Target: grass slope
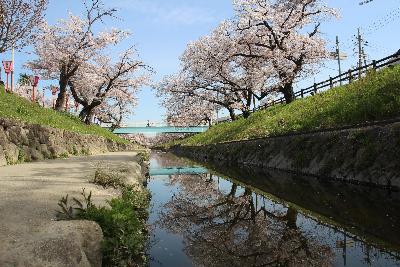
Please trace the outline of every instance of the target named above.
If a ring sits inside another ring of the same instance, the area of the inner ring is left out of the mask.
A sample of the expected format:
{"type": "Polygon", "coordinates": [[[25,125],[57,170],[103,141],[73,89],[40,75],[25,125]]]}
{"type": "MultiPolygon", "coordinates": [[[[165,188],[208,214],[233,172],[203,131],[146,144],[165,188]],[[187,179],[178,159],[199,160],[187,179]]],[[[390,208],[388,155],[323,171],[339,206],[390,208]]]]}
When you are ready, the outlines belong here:
{"type": "Polygon", "coordinates": [[[49,109],[44,108],[37,104],[34,104],[27,100],[16,95],[10,94],[4,92],[4,87],[0,84],[0,118],[16,120],[32,124],[38,124],[66,130],[83,134],[89,134],[101,136],[120,143],[127,143],[129,142],[119,137],[111,132],[96,125],[91,125],[89,126],[83,123],[76,117],[66,113],[62,113],[49,109]]]}
{"type": "Polygon", "coordinates": [[[169,146],[178,144],[185,145],[203,145],[229,141],[250,139],[305,131],[336,127],[371,121],[393,118],[400,115],[400,66],[393,68],[388,68],[378,72],[372,72],[365,78],[348,85],[337,87],[317,95],[303,99],[299,99],[288,105],[275,106],[269,109],[256,112],[247,119],[242,119],[229,123],[224,123],[213,127],[205,133],[199,134],[186,139],[173,142],[166,145],[169,146]]]}

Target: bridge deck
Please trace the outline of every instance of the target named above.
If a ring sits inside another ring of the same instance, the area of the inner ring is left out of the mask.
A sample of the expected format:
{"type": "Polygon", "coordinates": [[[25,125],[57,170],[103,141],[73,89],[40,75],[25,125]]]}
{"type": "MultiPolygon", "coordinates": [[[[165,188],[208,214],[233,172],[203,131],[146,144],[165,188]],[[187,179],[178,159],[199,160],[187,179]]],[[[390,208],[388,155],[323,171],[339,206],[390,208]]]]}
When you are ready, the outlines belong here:
{"type": "Polygon", "coordinates": [[[186,175],[193,174],[206,174],[210,172],[205,168],[199,167],[171,167],[169,168],[158,168],[150,169],[150,176],[158,176],[177,175],[181,175],[188,174],[186,175]]]}
{"type": "Polygon", "coordinates": [[[200,133],[204,132],[208,130],[208,127],[204,126],[194,127],[177,127],[166,126],[162,127],[123,127],[115,130],[114,133],[117,134],[129,134],[148,133],[200,133]]]}

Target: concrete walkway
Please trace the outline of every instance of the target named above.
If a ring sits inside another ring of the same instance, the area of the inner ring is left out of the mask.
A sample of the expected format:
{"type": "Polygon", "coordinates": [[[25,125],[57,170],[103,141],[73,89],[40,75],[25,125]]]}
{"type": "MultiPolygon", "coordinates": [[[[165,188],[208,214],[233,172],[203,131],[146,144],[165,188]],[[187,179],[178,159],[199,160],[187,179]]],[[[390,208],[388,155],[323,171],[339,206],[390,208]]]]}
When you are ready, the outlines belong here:
{"type": "MultiPolygon", "coordinates": [[[[135,152],[123,152],[121,153],[112,153],[98,156],[82,157],[46,161],[12,166],[0,167],[0,266],[38,266],[28,259],[24,264],[15,257],[21,257],[19,250],[30,240],[37,240],[55,219],[55,212],[58,208],[57,203],[60,198],[68,194],[79,198],[83,188],[88,192],[92,191],[94,201],[98,204],[103,203],[117,194],[116,190],[107,190],[87,182],[94,173],[97,164],[106,164],[116,167],[126,164],[140,170],[135,152]]],[[[68,266],[69,264],[57,266],[68,266]]],[[[84,264],[80,266],[88,266],[84,264]]]]}

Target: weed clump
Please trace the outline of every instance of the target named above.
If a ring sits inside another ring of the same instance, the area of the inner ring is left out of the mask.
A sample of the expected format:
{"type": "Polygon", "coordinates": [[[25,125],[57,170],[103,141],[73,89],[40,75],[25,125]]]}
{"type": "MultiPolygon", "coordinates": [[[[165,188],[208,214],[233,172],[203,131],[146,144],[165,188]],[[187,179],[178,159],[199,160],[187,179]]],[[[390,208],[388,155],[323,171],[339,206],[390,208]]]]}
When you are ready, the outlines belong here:
{"type": "Polygon", "coordinates": [[[91,182],[98,185],[102,186],[104,188],[112,188],[116,189],[125,187],[125,182],[126,178],[124,174],[127,170],[121,169],[122,170],[113,169],[109,166],[105,164],[101,163],[99,163],[96,168],[95,173],[93,177],[90,181],[91,182]]]}

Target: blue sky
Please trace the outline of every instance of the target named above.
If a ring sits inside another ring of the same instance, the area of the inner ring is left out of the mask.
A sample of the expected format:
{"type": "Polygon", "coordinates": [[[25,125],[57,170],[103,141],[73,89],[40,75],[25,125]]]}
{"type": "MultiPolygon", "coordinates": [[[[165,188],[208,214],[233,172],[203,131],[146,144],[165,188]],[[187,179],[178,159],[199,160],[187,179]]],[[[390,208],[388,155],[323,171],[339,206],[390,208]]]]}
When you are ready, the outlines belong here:
{"type": "MultiPolygon", "coordinates": [[[[187,43],[208,33],[223,20],[233,15],[231,0],[110,0],[105,1],[109,7],[116,7],[118,11],[118,21],[106,21],[105,27],[117,27],[131,31],[133,35],[129,40],[124,42],[119,48],[127,48],[134,43],[139,51],[141,58],[156,71],[155,82],[165,75],[175,73],[179,67],[179,58],[187,43]]],[[[354,44],[352,40],[359,26],[366,33],[365,37],[369,44],[366,51],[371,60],[381,58],[400,49],[400,37],[399,33],[400,19],[400,0],[376,0],[368,5],[358,6],[358,0],[328,0],[328,5],[340,9],[342,19],[323,24],[322,31],[329,42],[329,47],[334,47],[335,36],[338,34],[343,44],[342,50],[349,54],[349,59],[343,63],[343,69],[347,69],[356,64],[356,57],[353,53],[354,44]]],[[[142,122],[148,120],[160,122],[163,118],[164,110],[160,107],[159,102],[151,88],[142,88],[139,97],[140,103],[135,111],[135,115],[128,121],[142,122]]],[[[69,11],[79,15],[82,8],[80,0],[50,0],[50,5],[47,12],[47,19],[50,23],[54,23],[60,18],[65,18],[69,11]]],[[[308,86],[315,78],[317,81],[324,80],[330,75],[336,75],[336,62],[327,62],[326,67],[317,75],[299,83],[299,87],[308,86]]],[[[16,74],[28,71],[20,69],[26,60],[34,56],[28,53],[30,49],[26,48],[24,52],[16,53],[16,74]]],[[[2,60],[9,55],[1,55],[2,60]]]]}

